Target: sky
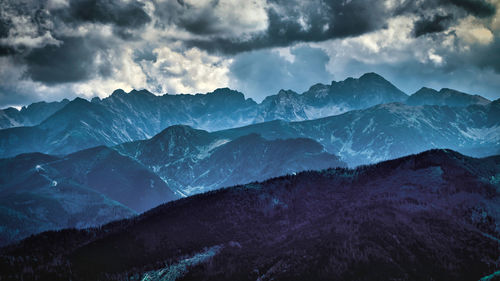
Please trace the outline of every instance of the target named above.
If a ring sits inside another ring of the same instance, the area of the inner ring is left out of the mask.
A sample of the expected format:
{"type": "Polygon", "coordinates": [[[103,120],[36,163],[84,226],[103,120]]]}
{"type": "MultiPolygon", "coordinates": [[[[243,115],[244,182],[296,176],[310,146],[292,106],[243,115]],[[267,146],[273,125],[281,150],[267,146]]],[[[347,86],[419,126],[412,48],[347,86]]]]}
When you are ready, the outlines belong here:
{"type": "Polygon", "coordinates": [[[156,94],[203,93],[222,87],[233,88],[258,101],[283,89],[291,89],[300,93],[317,83],[329,83],[369,72],[379,73],[409,95],[423,86],[439,89],[447,87],[493,99],[500,98],[500,0],[205,0],[38,0],[0,0],[0,107],[25,105],[39,101],[54,101],[78,96],[86,98],[107,96],[116,89],[146,89],[156,94]]]}

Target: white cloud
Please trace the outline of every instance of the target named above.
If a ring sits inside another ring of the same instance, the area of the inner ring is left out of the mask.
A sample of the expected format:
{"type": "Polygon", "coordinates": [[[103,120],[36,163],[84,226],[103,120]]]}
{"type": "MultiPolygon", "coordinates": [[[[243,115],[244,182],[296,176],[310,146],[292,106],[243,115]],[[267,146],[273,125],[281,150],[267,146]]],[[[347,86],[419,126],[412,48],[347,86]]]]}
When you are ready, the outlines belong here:
{"type": "Polygon", "coordinates": [[[426,50],[425,44],[418,43],[416,38],[412,36],[413,24],[416,18],[405,16],[401,16],[389,20],[387,28],[369,33],[356,37],[343,39],[333,40],[315,44],[325,50],[332,59],[327,67],[333,74],[340,74],[342,65],[353,59],[367,63],[391,63],[418,58],[428,58],[426,50]],[[425,49],[413,48],[416,44],[425,49]]]}
{"type": "Polygon", "coordinates": [[[171,94],[201,92],[208,92],[220,87],[225,87],[228,83],[228,66],[231,60],[207,54],[207,53],[196,48],[193,48],[182,51],[176,50],[175,45],[172,48],[168,46],[159,47],[153,50],[157,57],[156,61],[141,61],[142,69],[149,80],[148,84],[159,93],[163,93],[167,92],[171,94]]]}
{"type": "Polygon", "coordinates": [[[435,50],[432,49],[428,51],[428,56],[429,60],[433,62],[435,65],[439,65],[443,64],[443,58],[440,56],[436,54],[435,55],[435,50]]]}
{"type": "Polygon", "coordinates": [[[473,17],[470,16],[460,21],[460,24],[454,28],[452,28],[456,33],[458,37],[466,43],[470,44],[474,44],[476,43],[484,45],[490,44],[494,38],[493,33],[486,27],[473,17]]]}

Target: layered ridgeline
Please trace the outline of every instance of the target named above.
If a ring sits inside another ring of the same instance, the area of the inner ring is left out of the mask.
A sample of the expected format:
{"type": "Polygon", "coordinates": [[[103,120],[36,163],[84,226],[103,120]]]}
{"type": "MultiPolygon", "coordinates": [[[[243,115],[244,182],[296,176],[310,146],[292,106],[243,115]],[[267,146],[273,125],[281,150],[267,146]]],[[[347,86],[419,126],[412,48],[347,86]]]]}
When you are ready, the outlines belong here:
{"type": "Polygon", "coordinates": [[[332,169],[316,172],[307,172],[193,196],[163,205],[131,220],[118,221],[97,229],[47,232],[25,240],[18,244],[2,249],[0,260],[0,275],[3,280],[240,280],[478,280],[497,271],[500,252],[498,247],[500,210],[500,156],[475,160],[449,150],[433,150],[419,154],[355,169],[332,169]]]}
{"type": "Polygon", "coordinates": [[[430,106],[410,106],[400,103],[394,103],[379,105],[367,109],[351,111],[343,114],[309,121],[295,122],[273,121],[238,128],[215,132],[220,138],[234,138],[251,133],[257,133],[268,139],[279,139],[303,137],[315,140],[324,146],[328,152],[337,155],[351,166],[371,163],[394,158],[435,148],[450,148],[465,154],[479,157],[500,154],[500,99],[485,105],[471,105],[466,107],[430,106]]]}
{"type": "MultiPolygon", "coordinates": [[[[346,113],[324,118],[299,122],[271,121],[238,128],[212,132],[210,140],[216,138],[220,141],[212,145],[217,145],[225,141],[256,133],[269,140],[295,138],[307,138],[317,141],[331,154],[337,155],[351,166],[376,162],[415,153],[434,148],[449,148],[473,156],[481,157],[500,153],[500,99],[485,105],[472,105],[465,107],[456,107],[429,105],[419,106],[411,106],[401,103],[394,103],[379,105],[367,109],[350,111],[346,113]]],[[[77,105],[74,101],[69,104],[76,107],[66,107],[36,127],[20,127],[0,131],[0,155],[10,156],[29,151],[39,151],[51,154],[66,154],[87,146],[97,146],[103,143],[112,146],[131,138],[134,132],[118,129],[127,122],[122,118],[116,117],[112,126],[108,127],[106,117],[98,115],[99,111],[93,111],[88,108],[93,104],[79,99],[77,105]],[[93,118],[86,118],[88,114],[78,114],[94,112],[93,118]],[[60,122],[70,123],[69,127],[59,126],[60,122]],[[42,129],[49,126],[50,130],[42,129]]],[[[129,146],[123,152],[134,158],[136,146],[129,146]]],[[[163,131],[149,141],[144,143],[160,142],[163,131]]],[[[148,166],[156,166],[145,160],[148,166]]],[[[162,151],[153,151],[153,155],[162,151]]],[[[140,138],[138,133],[133,138],[140,138]]],[[[189,139],[191,136],[180,136],[189,139]]]]}
{"type": "Polygon", "coordinates": [[[110,148],[101,146],[58,157],[39,153],[23,154],[16,157],[0,160],[0,220],[2,224],[0,231],[0,246],[42,231],[73,227],[79,228],[98,225],[117,219],[125,218],[152,208],[158,205],[181,197],[236,184],[241,184],[306,170],[347,166],[337,157],[327,153],[319,143],[309,139],[266,140],[257,135],[242,136],[234,140],[221,140],[205,131],[192,129],[186,126],[172,126],[150,140],[124,144],[116,148],[121,154],[110,148]]]}
{"type": "Polygon", "coordinates": [[[154,137],[148,140],[125,143],[115,147],[121,153],[135,159],[159,175],[174,191],[183,196],[203,192],[223,187],[255,181],[306,170],[315,170],[333,167],[343,167],[347,165],[336,156],[328,153],[323,146],[314,140],[302,138],[296,138],[268,140],[256,134],[241,135],[231,138],[222,137],[218,134],[192,128],[188,126],[179,125],[169,127],[154,137]]]}
{"type": "MultiPolygon", "coordinates": [[[[218,89],[211,93],[191,95],[190,94],[157,96],[145,90],[126,92],[119,90],[114,91],[109,97],[102,99],[96,98],[92,99],[92,104],[104,106],[109,114],[120,116],[136,126],[142,138],[151,137],[170,125],[183,124],[206,130],[217,130],[279,119],[294,121],[311,119],[333,115],[354,109],[365,108],[376,104],[406,100],[407,96],[384,78],[374,73],[368,73],[357,79],[349,78],[344,81],[338,82],[333,81],[331,85],[318,84],[313,86],[306,92],[300,95],[292,91],[281,91],[276,95],[268,96],[260,105],[251,99],[246,99],[242,93],[226,88],[218,89]]],[[[18,111],[12,108],[1,111],[0,118],[0,128],[5,128],[36,125],[47,118],[50,106],[53,113],[69,102],[65,100],[59,103],[37,103],[18,111]],[[46,111],[38,110],[39,114],[37,119],[24,117],[28,112],[33,112],[34,107],[41,108],[43,105],[46,111]]]]}
{"type": "Polygon", "coordinates": [[[79,228],[99,225],[114,220],[132,216],[165,202],[180,198],[167,187],[162,179],[142,165],[131,159],[107,147],[97,147],[61,157],[57,157],[39,153],[25,154],[12,158],[0,160],[0,220],[2,224],[0,231],[0,246],[8,243],[42,231],[73,227],[79,228]]]}
{"type": "Polygon", "coordinates": [[[411,105],[431,105],[464,106],[468,106],[474,104],[487,105],[490,101],[482,96],[476,95],[471,95],[457,91],[452,89],[444,88],[439,91],[429,88],[423,87],[412,95],[406,100],[406,104],[411,105]]]}
{"type": "Polygon", "coordinates": [[[31,126],[40,124],[44,120],[54,113],[62,108],[69,103],[69,100],[65,99],[60,102],[52,102],[48,103],[44,102],[39,102],[31,104],[32,105],[22,107],[20,110],[11,107],[6,109],[0,110],[0,128],[7,128],[23,126],[31,126]]]}
{"type": "MultiPolygon", "coordinates": [[[[286,143],[299,142],[300,137],[310,139],[300,141],[313,152],[317,154],[323,151],[339,156],[341,160],[351,166],[371,163],[394,158],[435,148],[450,148],[469,155],[483,156],[500,154],[500,99],[485,105],[473,105],[466,107],[428,106],[410,106],[400,103],[379,105],[363,110],[352,111],[339,115],[315,120],[296,122],[273,121],[232,129],[213,132],[197,130],[187,126],[173,126],[166,129],[151,139],[122,144],[115,147],[120,152],[137,160],[157,173],[174,186],[180,186],[186,193],[192,187],[195,191],[197,186],[209,186],[220,181],[226,185],[240,183],[232,181],[226,170],[236,171],[242,175],[256,171],[255,176],[262,174],[265,179],[265,169],[272,171],[277,167],[267,166],[261,170],[266,161],[285,161],[292,151],[299,150],[291,145],[277,145],[285,152],[279,155],[270,155],[259,164],[254,153],[247,153],[248,159],[241,157],[235,162],[232,153],[236,151],[251,151],[252,147],[258,147],[254,140],[259,140],[262,146],[270,140],[286,143]],[[199,173],[179,174],[186,171],[176,166],[189,167],[193,170],[201,169],[199,173]],[[227,169],[216,175],[214,167],[220,168],[223,163],[227,163],[227,169]],[[235,147],[239,143],[239,148],[226,152],[227,147],[235,147]],[[197,178],[202,172],[208,172],[203,177],[197,178]],[[223,162],[215,164],[218,160],[223,162]]],[[[310,163],[302,160],[289,163],[310,163]]]]}
{"type": "MultiPolygon", "coordinates": [[[[358,79],[349,78],[340,82],[333,82],[329,85],[318,84],[311,87],[307,92],[300,94],[290,91],[281,91],[276,95],[268,96],[260,105],[250,99],[246,99],[242,93],[225,88],[207,94],[187,95],[170,95],[156,96],[145,90],[126,93],[120,90],[115,91],[112,95],[104,99],[95,98],[91,102],[78,98],[66,104],[66,102],[55,103],[63,107],[47,118],[41,115],[35,120],[44,120],[33,127],[19,127],[0,130],[0,157],[7,157],[28,152],[59,153],[64,154],[99,145],[113,146],[120,143],[150,138],[171,125],[183,124],[202,129],[213,131],[279,119],[287,121],[300,121],[335,115],[352,110],[363,109],[379,104],[407,101],[412,104],[444,104],[452,106],[489,103],[486,99],[450,90],[445,90],[447,98],[436,99],[434,95],[425,95],[414,101],[405,94],[379,75],[369,72],[358,79]],[[472,98],[462,101],[464,95],[472,98]]],[[[21,113],[11,108],[1,112],[0,119],[14,112],[21,113]]],[[[35,125],[31,121],[21,125],[35,125]]],[[[1,124],[8,123],[0,120],[1,124]]]]}

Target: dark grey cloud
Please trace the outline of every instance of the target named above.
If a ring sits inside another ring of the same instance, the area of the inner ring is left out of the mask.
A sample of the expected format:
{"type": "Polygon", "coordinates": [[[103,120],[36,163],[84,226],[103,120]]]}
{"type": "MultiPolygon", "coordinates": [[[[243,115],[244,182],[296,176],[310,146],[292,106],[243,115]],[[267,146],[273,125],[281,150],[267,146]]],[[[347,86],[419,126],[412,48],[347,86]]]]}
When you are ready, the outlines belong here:
{"type": "Polygon", "coordinates": [[[9,30],[10,30],[12,24],[10,19],[8,18],[6,18],[0,17],[0,38],[7,38],[9,34],[9,30]]]}
{"type": "Polygon", "coordinates": [[[182,0],[175,1],[154,1],[155,9],[155,15],[158,20],[157,25],[162,28],[170,26],[177,26],[194,34],[202,35],[215,34],[221,32],[225,32],[219,26],[220,19],[214,14],[214,10],[219,4],[219,0],[211,0],[207,5],[196,7],[182,0]]]}
{"type": "Polygon", "coordinates": [[[441,0],[442,3],[449,3],[456,6],[461,8],[470,13],[473,15],[480,17],[487,17],[492,16],[495,14],[496,10],[495,6],[492,4],[486,1],[482,0],[441,0]]]}
{"type": "Polygon", "coordinates": [[[58,9],[52,12],[55,16],[61,18],[64,22],[77,24],[83,22],[87,22],[107,24],[113,24],[119,27],[138,28],[151,21],[151,19],[144,9],[144,4],[135,0],[128,1],[112,0],[71,0],[68,7],[63,9],[58,9]]]}
{"type": "Polygon", "coordinates": [[[5,38],[0,44],[0,56],[13,57],[20,67],[24,66],[26,70],[25,76],[35,81],[50,85],[62,83],[85,81],[97,75],[104,78],[110,76],[113,68],[106,50],[115,48],[118,41],[113,38],[101,38],[94,31],[82,34],[68,35],[71,30],[87,23],[107,24],[111,26],[116,36],[126,41],[136,39],[135,30],[139,29],[152,20],[145,11],[144,3],[134,0],[127,1],[111,0],[70,0],[68,5],[52,9],[46,1],[20,1],[6,0],[5,6],[1,7],[0,20],[0,38],[5,38]],[[18,24],[28,18],[28,24],[24,26],[18,24]],[[16,42],[16,38],[29,38],[16,42]],[[101,63],[95,62],[98,55],[101,63]],[[63,34],[61,30],[67,30],[63,34]],[[17,21],[17,26],[13,23],[17,21]]]}
{"type": "Polygon", "coordinates": [[[330,44],[354,59],[352,66],[336,78],[341,79],[350,74],[349,69],[357,65],[367,71],[381,71],[385,74],[396,71],[410,75],[413,70],[419,79],[431,79],[448,75],[454,79],[465,79],[464,65],[470,78],[474,68],[479,73],[500,73],[500,63],[498,31],[491,29],[494,34],[494,41],[466,42],[457,34],[448,49],[441,47],[444,36],[453,36],[454,28],[470,15],[481,24],[489,25],[489,20],[496,12],[495,6],[489,0],[448,0],[392,1],[392,7],[384,0],[268,0],[259,8],[244,6],[250,3],[262,4],[260,0],[246,1],[211,0],[199,2],[192,0],[171,0],[146,2],[141,0],[69,0],[67,5],[55,5],[47,0],[1,0],[0,10],[0,69],[0,90],[0,104],[5,104],[4,100],[16,101],[11,97],[17,90],[22,97],[28,96],[28,87],[6,87],[8,78],[20,77],[20,82],[32,82],[33,87],[43,84],[51,89],[101,78],[112,78],[118,84],[133,85],[127,81],[133,80],[142,87],[161,88],[166,86],[158,81],[171,78],[177,81],[168,84],[168,89],[192,89],[198,64],[203,64],[218,70],[229,67],[229,80],[232,86],[250,94],[258,99],[282,88],[290,88],[299,92],[316,82],[328,82],[334,78],[325,70],[325,64],[337,58],[326,56],[322,50],[306,46],[330,44]],[[371,50],[355,52],[335,43],[368,33],[387,30],[395,16],[415,19],[412,36],[424,44],[405,52],[393,55],[393,60],[385,60],[387,66],[379,65],[376,58],[371,58],[373,69],[359,57],[364,55],[375,56],[383,44],[373,41],[374,45],[361,45],[371,50]],[[275,47],[290,48],[296,60],[291,62],[276,53],[275,47]],[[409,70],[405,72],[400,68],[399,61],[404,61],[409,70]],[[437,62],[428,57],[432,54],[437,56],[437,62]],[[213,65],[222,61],[223,67],[213,65]],[[228,60],[232,58],[234,63],[229,66],[228,60]],[[7,68],[16,68],[11,74],[7,68]]]}
{"type": "Polygon", "coordinates": [[[8,56],[16,54],[16,49],[15,49],[11,47],[6,45],[0,44],[0,57],[4,56],[8,56]]]}
{"type": "Polygon", "coordinates": [[[458,21],[470,15],[481,18],[485,18],[494,16],[496,12],[496,6],[485,0],[425,0],[423,1],[407,1],[397,7],[393,15],[413,14],[419,17],[414,26],[414,36],[417,37],[424,35],[446,31],[451,26],[458,23],[458,21]]]}
{"type": "Polygon", "coordinates": [[[494,15],[496,11],[496,7],[486,0],[424,0],[420,1],[405,1],[396,7],[395,8],[394,15],[399,15],[407,13],[421,15],[427,15],[437,9],[445,10],[449,13],[453,13],[461,17],[467,15],[471,15],[479,17],[489,17],[494,15]]]}
{"type": "Polygon", "coordinates": [[[42,48],[34,49],[30,54],[26,56],[25,60],[27,67],[27,74],[35,81],[51,84],[82,81],[91,77],[95,70],[95,65],[94,63],[96,54],[94,48],[85,39],[78,37],[66,37],[61,38],[62,42],[59,46],[53,45],[48,45],[42,48]]]}
{"type": "Polygon", "coordinates": [[[424,17],[415,22],[414,28],[414,32],[415,38],[426,34],[440,32],[447,30],[453,20],[453,15],[448,14],[446,15],[434,15],[430,17],[424,17]]]}
{"type": "Polygon", "coordinates": [[[133,57],[134,61],[136,62],[147,61],[156,62],[157,58],[157,53],[156,55],[153,51],[154,49],[151,45],[147,45],[143,47],[144,48],[134,50],[133,57]]]}
{"type": "Polygon", "coordinates": [[[281,88],[291,89],[300,93],[308,89],[310,86],[319,82],[328,83],[333,79],[326,69],[326,65],[329,61],[329,57],[323,50],[306,46],[292,48],[290,52],[294,57],[293,63],[275,51],[263,50],[244,53],[236,56],[230,68],[230,80],[235,82],[230,86],[243,92],[249,96],[257,100],[261,100],[267,96],[272,94],[276,94],[281,88]]]}
{"type": "MultiPolygon", "coordinates": [[[[495,36],[492,43],[487,45],[475,46],[475,51],[460,55],[455,55],[450,58],[450,62],[454,63],[455,68],[458,68],[464,65],[475,65],[481,68],[487,69],[491,69],[500,74],[500,38],[497,36],[495,36]]],[[[497,90],[500,95],[500,87],[497,90]]]]}
{"type": "Polygon", "coordinates": [[[0,6],[0,56],[16,55],[30,50],[31,46],[27,46],[26,42],[17,44],[17,45],[8,44],[8,39],[13,36],[26,36],[26,34],[22,34],[22,30],[18,30],[20,27],[15,25],[15,21],[19,21],[20,17],[27,22],[23,22],[23,28],[29,31],[29,36],[32,37],[41,36],[51,30],[51,23],[48,11],[43,9],[43,5],[37,2],[23,1],[4,0],[0,6]]]}
{"type": "MultiPolygon", "coordinates": [[[[9,36],[9,32],[11,28],[12,24],[11,20],[9,18],[1,17],[0,15],[0,39],[4,39],[8,37],[9,36]]],[[[3,56],[12,55],[15,53],[15,49],[5,44],[0,43],[0,57],[3,56]]]]}
{"type": "Polygon", "coordinates": [[[321,0],[317,1],[295,1],[273,0],[272,4],[277,5],[279,9],[269,8],[267,12],[269,21],[267,30],[248,39],[215,37],[186,41],[187,46],[195,46],[210,51],[231,54],[252,50],[273,47],[282,47],[291,45],[298,42],[317,42],[335,38],[340,38],[358,35],[384,27],[387,16],[383,1],[354,0],[348,1],[321,0]]]}
{"type": "MultiPolygon", "coordinates": [[[[363,0],[341,1],[332,0],[302,1],[272,0],[272,4],[276,5],[280,9],[269,8],[267,12],[269,21],[268,27],[266,31],[255,35],[250,38],[231,38],[213,35],[215,30],[212,26],[215,21],[204,14],[192,21],[182,22],[176,22],[180,27],[198,34],[212,35],[205,38],[186,41],[186,45],[190,47],[198,47],[209,51],[230,54],[265,48],[289,46],[298,42],[319,42],[331,39],[355,36],[386,27],[387,20],[395,15],[412,14],[420,17],[415,26],[415,36],[421,36],[430,33],[442,32],[459,20],[469,15],[480,17],[492,17],[496,11],[495,6],[485,0],[440,0],[406,1],[391,10],[387,9],[384,1],[376,0],[363,0]],[[443,15],[443,10],[447,12],[443,15]]],[[[214,5],[219,1],[213,1],[214,5]]]]}
{"type": "MultiPolygon", "coordinates": [[[[219,1],[217,0],[212,0],[209,4],[202,9],[191,13],[185,13],[188,15],[179,18],[176,24],[181,27],[192,33],[201,35],[212,34],[219,32],[219,28],[214,24],[218,22],[216,15],[211,11],[218,5],[219,1]]],[[[187,4],[181,0],[176,2],[186,10],[193,10],[192,5],[187,4]]]]}

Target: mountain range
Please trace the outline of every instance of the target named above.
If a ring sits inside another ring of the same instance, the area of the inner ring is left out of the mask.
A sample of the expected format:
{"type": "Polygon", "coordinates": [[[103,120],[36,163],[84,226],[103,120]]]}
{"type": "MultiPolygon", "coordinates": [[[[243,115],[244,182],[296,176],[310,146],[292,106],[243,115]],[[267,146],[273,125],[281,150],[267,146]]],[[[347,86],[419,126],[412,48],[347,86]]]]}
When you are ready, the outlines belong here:
{"type": "Polygon", "coordinates": [[[78,98],[70,102],[66,100],[58,103],[42,104],[45,110],[35,118],[17,118],[22,121],[11,122],[16,114],[23,115],[32,105],[18,111],[12,108],[3,110],[0,116],[0,124],[8,124],[0,132],[0,157],[10,157],[21,153],[38,152],[53,154],[65,154],[100,145],[113,146],[121,143],[151,138],[169,126],[182,124],[210,131],[215,131],[274,120],[301,121],[336,115],[355,110],[363,110],[380,104],[393,103],[407,103],[411,105],[447,105],[453,107],[464,107],[474,105],[488,106],[489,100],[484,98],[446,89],[439,92],[424,88],[409,97],[382,77],[374,73],[366,73],[358,79],[351,78],[338,82],[333,81],[330,85],[316,84],[303,94],[282,90],[276,95],[269,96],[259,104],[250,99],[246,99],[242,93],[225,88],[207,94],[185,95],[170,95],[156,96],[145,90],[126,92],[118,90],[108,97],[103,99],[95,98],[90,101],[78,98]],[[24,125],[19,127],[5,128],[15,124],[24,125]],[[54,112],[47,117],[48,112],[54,112]]]}
{"type": "Polygon", "coordinates": [[[61,157],[57,157],[39,153],[23,154],[13,158],[0,160],[0,215],[2,223],[0,230],[0,246],[42,231],[73,227],[79,228],[99,225],[114,220],[132,216],[165,202],[178,198],[157,175],[135,161],[111,149],[104,147],[97,147],[61,157]]]}
{"type": "Polygon", "coordinates": [[[234,140],[220,139],[208,132],[180,125],[170,127],[150,140],[127,143],[111,148],[100,146],[61,156],[55,156],[38,153],[22,154],[12,158],[0,159],[0,217],[3,225],[0,229],[0,245],[4,245],[42,231],[73,227],[79,228],[99,225],[113,220],[125,218],[141,213],[163,203],[183,197],[232,185],[246,183],[301,171],[346,166],[339,158],[326,152],[321,144],[309,139],[266,140],[255,134],[239,137],[234,140]]]}
{"type": "MultiPolygon", "coordinates": [[[[71,227],[82,228],[136,215],[165,202],[221,188],[303,171],[368,164],[436,148],[449,148],[478,157],[500,154],[500,100],[492,101],[444,88],[440,92],[425,87],[409,97],[379,75],[369,72],[358,79],[349,78],[329,85],[317,84],[301,95],[290,91],[282,91],[258,104],[235,91],[223,88],[204,95],[172,95],[156,96],[144,90],[127,93],[118,89],[108,98],[89,101],[80,98],[52,103],[37,103],[21,109],[12,124],[26,123],[31,125],[0,130],[0,152],[2,171],[0,182],[1,215],[5,224],[0,230],[0,244],[6,244],[45,230],[71,227]],[[202,127],[216,128],[233,127],[240,123],[250,125],[211,132],[185,125],[162,126],[182,122],[202,127]],[[335,115],[312,120],[306,120],[331,114],[335,115]]],[[[4,115],[13,109],[3,110],[4,115]]]]}
{"type": "Polygon", "coordinates": [[[412,95],[406,100],[406,104],[411,105],[427,105],[458,106],[458,107],[471,105],[476,104],[485,105],[491,101],[479,95],[471,95],[457,91],[452,89],[444,88],[439,91],[429,88],[423,87],[412,95]]]}
{"type": "Polygon", "coordinates": [[[65,99],[59,102],[40,102],[34,103],[28,106],[25,106],[18,110],[12,107],[0,110],[0,128],[7,128],[23,126],[32,126],[37,125],[50,116],[62,108],[69,103],[69,99],[65,99]]]}
{"type": "Polygon", "coordinates": [[[500,274],[498,265],[500,224],[500,155],[500,138],[500,99],[494,101],[445,88],[438,91],[425,87],[409,96],[377,74],[368,72],[357,79],[314,85],[301,95],[291,90],[282,90],[258,103],[231,89],[223,88],[207,94],[155,95],[146,90],[114,91],[109,97],[33,104],[20,109],[8,108],[0,112],[0,245],[0,280],[9,280],[389,280],[479,280],[488,280],[500,274]]]}
{"type": "Polygon", "coordinates": [[[478,159],[467,157],[451,150],[432,150],[426,152],[355,169],[338,168],[319,171],[309,171],[192,196],[162,205],[137,217],[114,222],[101,227],[82,230],[71,229],[46,232],[0,250],[0,279],[6,280],[232,280],[478,280],[497,271],[500,252],[498,246],[500,210],[500,156],[478,159]]]}
{"type": "Polygon", "coordinates": [[[287,122],[279,120],[256,124],[238,128],[214,132],[222,138],[234,138],[252,133],[257,133],[267,139],[281,139],[302,137],[315,140],[324,146],[329,153],[337,155],[350,166],[373,163],[435,148],[450,148],[465,154],[479,157],[500,154],[500,99],[485,105],[472,105],[465,107],[455,107],[430,105],[418,106],[410,106],[400,103],[381,104],[364,110],[356,110],[334,116],[313,120],[297,122],[287,122]]]}
{"type": "Polygon", "coordinates": [[[121,153],[135,159],[152,170],[168,183],[171,188],[183,196],[204,192],[222,187],[262,180],[272,177],[307,170],[315,170],[333,167],[343,167],[347,165],[335,155],[327,153],[322,145],[313,140],[304,138],[294,138],[267,140],[257,134],[249,134],[231,138],[221,138],[218,134],[196,129],[183,125],[176,125],[166,129],[151,139],[122,144],[114,148],[121,153]]]}

